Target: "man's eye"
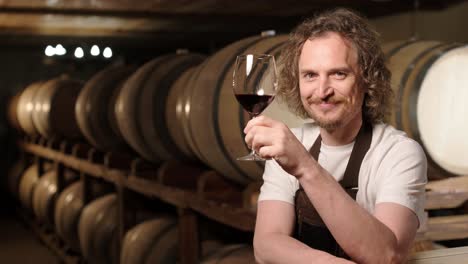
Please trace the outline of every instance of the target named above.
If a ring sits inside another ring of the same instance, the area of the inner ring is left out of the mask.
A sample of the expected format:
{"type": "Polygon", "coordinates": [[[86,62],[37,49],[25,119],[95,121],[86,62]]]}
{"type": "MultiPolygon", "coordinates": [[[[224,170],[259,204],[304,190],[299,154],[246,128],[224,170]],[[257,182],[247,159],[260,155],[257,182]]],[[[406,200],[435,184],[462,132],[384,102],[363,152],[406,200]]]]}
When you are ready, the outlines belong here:
{"type": "Polygon", "coordinates": [[[305,79],[313,79],[315,76],[315,74],[311,73],[305,73],[304,76],[305,79]]]}
{"type": "Polygon", "coordinates": [[[348,75],[344,72],[336,72],[335,74],[334,72],[334,77],[337,79],[345,79],[347,76],[348,75]]]}

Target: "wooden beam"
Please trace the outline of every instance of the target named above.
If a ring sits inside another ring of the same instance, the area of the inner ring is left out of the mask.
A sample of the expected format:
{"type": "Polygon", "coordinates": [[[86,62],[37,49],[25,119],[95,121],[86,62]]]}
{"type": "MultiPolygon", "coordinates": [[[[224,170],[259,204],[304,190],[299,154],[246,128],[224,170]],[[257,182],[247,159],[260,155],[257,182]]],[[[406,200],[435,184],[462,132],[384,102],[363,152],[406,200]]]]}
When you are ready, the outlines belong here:
{"type": "MultiPolygon", "coordinates": [[[[102,37],[112,36],[117,37],[128,37],[132,38],[147,35],[166,34],[162,42],[169,39],[169,33],[178,38],[183,34],[210,34],[213,39],[220,35],[238,33],[249,34],[257,33],[263,30],[275,29],[279,32],[288,32],[304,18],[312,15],[317,11],[341,6],[355,9],[370,17],[374,17],[404,11],[408,12],[413,10],[412,2],[403,0],[383,2],[364,0],[355,1],[337,0],[332,1],[320,0],[309,1],[303,0],[286,1],[280,0],[264,0],[252,1],[248,0],[230,1],[202,0],[197,1],[175,0],[120,0],[116,1],[100,0],[78,0],[74,1],[60,0],[51,1],[47,0],[12,0],[0,2],[0,31],[2,35],[64,36],[87,37],[97,36],[102,37]]],[[[422,9],[431,7],[442,8],[459,0],[446,1],[442,4],[428,0],[420,0],[422,9]]]]}
{"type": "Polygon", "coordinates": [[[460,239],[464,239],[468,238],[468,215],[452,215],[454,216],[431,217],[428,220],[427,226],[427,230],[423,233],[423,237],[428,240],[435,241],[439,241],[460,239]]]}
{"type": "Polygon", "coordinates": [[[440,249],[424,252],[420,252],[413,255],[408,259],[408,264],[438,264],[436,263],[452,264],[465,263],[468,258],[468,247],[459,247],[455,248],[440,249]]]}
{"type": "MultiPolygon", "coordinates": [[[[293,0],[289,1],[279,0],[260,0],[252,1],[248,0],[228,1],[206,0],[189,1],[185,0],[118,0],[114,1],[102,0],[77,0],[73,1],[65,0],[13,0],[0,2],[0,11],[20,11],[50,13],[58,12],[65,13],[121,13],[126,14],[130,13],[137,14],[195,14],[210,15],[214,14],[227,15],[284,16],[302,16],[318,10],[340,6],[353,8],[359,10],[370,10],[384,12],[388,13],[393,11],[411,8],[414,5],[412,1],[403,0],[383,1],[361,0],[350,1],[346,0],[293,0]]],[[[461,1],[462,0],[449,0],[445,1],[431,0],[420,0],[420,9],[439,9],[461,1]]]]}
{"type": "Polygon", "coordinates": [[[457,176],[459,177],[454,177],[436,181],[432,181],[427,184],[425,188],[429,191],[426,194],[426,209],[438,209],[455,208],[460,206],[464,204],[468,199],[468,176],[457,176]]]}
{"type": "Polygon", "coordinates": [[[181,264],[185,264],[200,263],[199,259],[200,257],[200,247],[201,249],[200,241],[198,221],[198,217],[194,211],[188,208],[178,208],[178,212],[179,218],[178,217],[179,224],[178,228],[179,228],[178,234],[179,238],[179,261],[181,264]]]}
{"type": "Polygon", "coordinates": [[[162,39],[161,44],[166,40],[174,39],[180,43],[185,43],[192,40],[197,41],[203,40],[207,42],[231,36],[232,41],[237,37],[258,34],[265,30],[275,30],[279,32],[288,32],[298,22],[296,18],[286,18],[279,20],[275,17],[267,17],[263,18],[255,17],[213,16],[164,16],[142,17],[102,16],[75,14],[71,15],[67,14],[14,13],[0,13],[0,29],[1,35],[24,36],[39,36],[98,37],[130,38],[134,40],[138,38],[147,38],[162,39]]]}

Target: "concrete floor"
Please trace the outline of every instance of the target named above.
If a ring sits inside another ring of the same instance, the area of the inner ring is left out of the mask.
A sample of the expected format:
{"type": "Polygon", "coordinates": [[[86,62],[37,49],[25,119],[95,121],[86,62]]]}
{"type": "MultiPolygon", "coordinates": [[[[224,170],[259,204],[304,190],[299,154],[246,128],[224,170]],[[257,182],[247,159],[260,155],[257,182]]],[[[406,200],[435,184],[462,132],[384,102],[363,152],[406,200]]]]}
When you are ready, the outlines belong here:
{"type": "Polygon", "coordinates": [[[16,217],[12,208],[1,206],[0,211],[0,263],[5,264],[15,263],[27,264],[31,263],[32,264],[49,264],[60,263],[59,259],[36,237],[32,231],[28,230],[26,226],[16,217]]]}

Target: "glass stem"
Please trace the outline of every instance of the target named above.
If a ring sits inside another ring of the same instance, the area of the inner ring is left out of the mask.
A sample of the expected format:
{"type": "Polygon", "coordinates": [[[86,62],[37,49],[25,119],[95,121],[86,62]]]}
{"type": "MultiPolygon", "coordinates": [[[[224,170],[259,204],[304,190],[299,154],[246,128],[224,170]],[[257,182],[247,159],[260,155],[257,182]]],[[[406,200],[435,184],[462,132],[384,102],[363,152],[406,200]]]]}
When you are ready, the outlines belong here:
{"type": "MultiPolygon", "coordinates": [[[[258,116],[260,114],[253,114],[249,112],[249,116],[251,120],[258,116]]],[[[250,156],[257,156],[257,154],[253,148],[253,145],[250,153],[250,156]]]]}
{"type": "Polygon", "coordinates": [[[251,156],[256,156],[257,155],[254,149],[252,149],[250,153],[251,156]]]}

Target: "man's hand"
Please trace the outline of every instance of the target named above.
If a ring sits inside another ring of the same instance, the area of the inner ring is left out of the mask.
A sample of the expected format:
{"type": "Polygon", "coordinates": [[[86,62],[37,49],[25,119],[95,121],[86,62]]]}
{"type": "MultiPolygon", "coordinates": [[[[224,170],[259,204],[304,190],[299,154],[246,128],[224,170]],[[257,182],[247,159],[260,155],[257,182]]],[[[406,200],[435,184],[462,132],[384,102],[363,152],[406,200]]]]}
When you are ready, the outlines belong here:
{"type": "Polygon", "coordinates": [[[290,174],[300,178],[303,172],[306,168],[310,168],[317,165],[316,161],[311,156],[301,143],[286,125],[280,122],[264,116],[259,116],[249,121],[244,130],[246,134],[245,141],[250,148],[255,150],[257,154],[266,159],[273,158],[284,170],[290,174]]]}

